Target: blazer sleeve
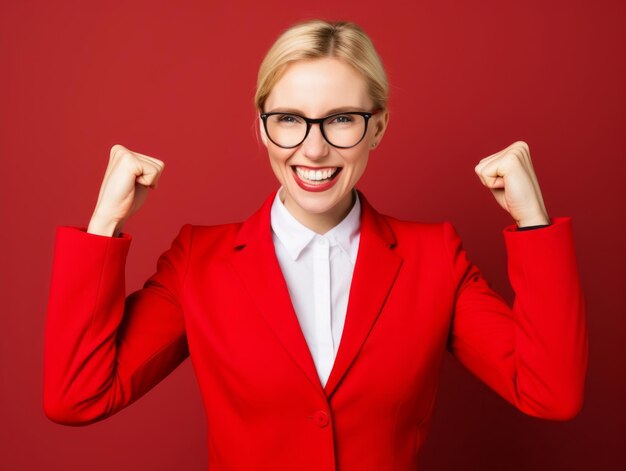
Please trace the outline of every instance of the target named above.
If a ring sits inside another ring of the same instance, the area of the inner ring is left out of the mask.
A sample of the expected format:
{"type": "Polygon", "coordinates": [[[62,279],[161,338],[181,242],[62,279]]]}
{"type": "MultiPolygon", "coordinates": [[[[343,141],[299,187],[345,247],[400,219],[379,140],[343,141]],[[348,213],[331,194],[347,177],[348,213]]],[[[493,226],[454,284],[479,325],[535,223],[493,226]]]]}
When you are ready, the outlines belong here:
{"type": "Polygon", "coordinates": [[[119,237],[107,237],[87,233],[83,228],[57,226],[52,273],[45,328],[43,407],[48,419],[67,425],[84,425],[104,419],[132,403],[158,383],[179,365],[189,355],[180,297],[191,245],[192,225],[184,225],[171,246],[158,260],[156,273],[147,280],[142,288],[125,297],[125,264],[132,237],[124,233],[119,237]]]}
{"type": "Polygon", "coordinates": [[[574,247],[571,217],[552,218],[552,225],[530,231],[517,231],[513,224],[503,230],[508,259],[507,272],[515,295],[512,308],[494,291],[478,269],[468,258],[458,234],[449,221],[443,224],[444,238],[449,252],[453,279],[456,287],[454,310],[447,347],[467,369],[525,414],[545,419],[566,420],[575,417],[582,407],[588,356],[588,342],[586,324],[586,301],[581,288],[574,247]]]}

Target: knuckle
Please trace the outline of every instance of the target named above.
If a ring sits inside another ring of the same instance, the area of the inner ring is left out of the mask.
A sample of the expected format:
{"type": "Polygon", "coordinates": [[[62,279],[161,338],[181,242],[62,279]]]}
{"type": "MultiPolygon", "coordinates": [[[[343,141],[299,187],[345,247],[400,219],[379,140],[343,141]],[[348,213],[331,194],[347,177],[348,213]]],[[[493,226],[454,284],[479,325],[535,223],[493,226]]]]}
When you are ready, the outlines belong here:
{"type": "Polygon", "coordinates": [[[125,147],[119,144],[116,144],[111,147],[111,151],[116,152],[120,151],[121,150],[128,150],[125,147]]]}
{"type": "Polygon", "coordinates": [[[520,160],[524,158],[524,153],[522,149],[518,147],[515,147],[510,150],[507,154],[508,159],[512,159],[514,156],[515,160],[520,160]]]}
{"type": "Polygon", "coordinates": [[[115,158],[116,154],[124,147],[118,144],[116,144],[111,147],[109,156],[111,160],[115,158]]]}
{"type": "Polygon", "coordinates": [[[128,168],[135,168],[137,165],[137,161],[135,157],[132,153],[132,152],[125,150],[127,151],[122,151],[118,154],[117,158],[119,163],[124,166],[128,168]]]}

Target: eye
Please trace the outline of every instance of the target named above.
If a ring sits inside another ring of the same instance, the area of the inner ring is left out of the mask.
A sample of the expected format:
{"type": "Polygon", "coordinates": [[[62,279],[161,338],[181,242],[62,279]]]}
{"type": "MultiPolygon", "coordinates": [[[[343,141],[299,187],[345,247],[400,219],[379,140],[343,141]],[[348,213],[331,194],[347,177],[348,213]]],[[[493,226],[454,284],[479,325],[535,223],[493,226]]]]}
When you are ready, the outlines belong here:
{"type": "Polygon", "coordinates": [[[352,115],[348,114],[343,114],[341,115],[337,115],[331,118],[330,123],[333,124],[349,124],[353,122],[354,121],[354,117],[352,115]]]}
{"type": "Polygon", "coordinates": [[[298,124],[302,123],[302,119],[299,116],[291,114],[281,114],[279,115],[274,115],[274,118],[278,123],[287,125],[294,124],[298,124]]]}

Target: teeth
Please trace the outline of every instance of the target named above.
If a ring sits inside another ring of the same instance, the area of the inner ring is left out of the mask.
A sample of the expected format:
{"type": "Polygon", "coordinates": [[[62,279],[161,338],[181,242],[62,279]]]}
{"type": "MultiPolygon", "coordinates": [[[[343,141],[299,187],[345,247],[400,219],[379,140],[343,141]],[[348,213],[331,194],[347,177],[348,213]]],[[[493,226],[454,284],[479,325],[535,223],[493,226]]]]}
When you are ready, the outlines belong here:
{"type": "Polygon", "coordinates": [[[295,167],[297,173],[299,177],[307,180],[314,181],[318,181],[330,178],[337,169],[335,168],[331,169],[317,170],[312,170],[304,169],[299,167],[295,167]]]}

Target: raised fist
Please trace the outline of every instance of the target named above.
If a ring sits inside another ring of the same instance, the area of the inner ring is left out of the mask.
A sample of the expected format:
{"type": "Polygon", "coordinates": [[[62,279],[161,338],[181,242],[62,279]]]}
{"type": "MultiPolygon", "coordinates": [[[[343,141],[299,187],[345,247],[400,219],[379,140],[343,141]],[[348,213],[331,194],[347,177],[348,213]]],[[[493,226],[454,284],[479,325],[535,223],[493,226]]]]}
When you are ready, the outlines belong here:
{"type": "Polygon", "coordinates": [[[506,148],[496,153],[484,158],[476,165],[475,170],[483,185],[490,189],[497,202],[513,217],[518,227],[525,226],[549,224],[550,220],[544,204],[538,181],[533,168],[528,145],[523,141],[517,141],[506,148]]]}
{"type": "Polygon", "coordinates": [[[158,159],[134,152],[120,145],[115,145],[111,148],[109,161],[100,190],[96,206],[91,219],[87,232],[100,235],[111,236],[118,236],[125,221],[141,207],[147,196],[148,188],[157,188],[158,180],[164,168],[164,163],[158,159]]]}

